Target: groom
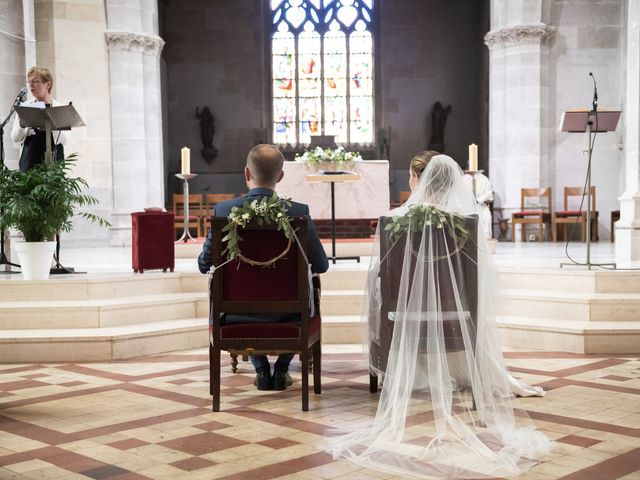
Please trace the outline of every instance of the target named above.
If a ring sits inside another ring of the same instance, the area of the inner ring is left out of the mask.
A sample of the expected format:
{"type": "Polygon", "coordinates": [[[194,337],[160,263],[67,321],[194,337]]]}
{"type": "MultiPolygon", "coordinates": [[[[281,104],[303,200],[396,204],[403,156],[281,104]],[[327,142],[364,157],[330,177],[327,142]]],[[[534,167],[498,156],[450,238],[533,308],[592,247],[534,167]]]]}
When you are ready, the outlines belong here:
{"type": "MultiPolygon", "coordinates": [[[[275,191],[276,185],[284,176],[283,167],[284,158],[281,152],[273,145],[260,144],[256,146],[249,152],[244,170],[244,174],[247,186],[249,190],[245,197],[241,197],[215,204],[215,216],[228,216],[234,206],[242,206],[245,201],[259,200],[265,197],[271,197],[275,191]]],[[[294,356],[293,352],[279,355],[274,367],[273,377],[271,375],[269,362],[266,356],[253,355],[249,357],[256,370],[256,378],[254,383],[259,390],[284,390],[293,383],[288,371],[289,365],[294,356]]],[[[307,205],[294,202],[287,209],[289,216],[306,216],[308,233],[308,256],[313,273],[323,273],[327,271],[329,266],[327,257],[309,215],[309,209],[307,205]]],[[[212,265],[212,234],[209,230],[201,253],[198,258],[198,266],[201,273],[207,273],[212,265]]],[[[295,315],[266,315],[254,314],[251,323],[299,322],[295,315]]],[[[240,320],[234,315],[222,315],[226,316],[221,320],[227,325],[240,320]]],[[[242,323],[248,323],[246,315],[242,315],[242,323]]]]}

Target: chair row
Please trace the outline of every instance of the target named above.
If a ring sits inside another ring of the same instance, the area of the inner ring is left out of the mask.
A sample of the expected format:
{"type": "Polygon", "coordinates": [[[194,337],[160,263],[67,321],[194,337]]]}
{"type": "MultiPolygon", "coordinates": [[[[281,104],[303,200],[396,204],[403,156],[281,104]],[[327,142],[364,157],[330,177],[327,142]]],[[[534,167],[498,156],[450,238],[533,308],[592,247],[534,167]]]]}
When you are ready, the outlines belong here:
{"type": "MultiPolygon", "coordinates": [[[[575,204],[582,205],[582,200],[571,201],[571,197],[584,197],[586,203],[586,188],[580,187],[564,187],[564,194],[563,209],[553,212],[552,205],[552,188],[522,188],[520,211],[512,213],[511,238],[514,242],[516,238],[516,225],[521,225],[521,240],[525,241],[525,225],[538,225],[540,241],[544,241],[544,225],[548,225],[551,231],[551,241],[558,241],[558,227],[562,227],[564,240],[570,235],[569,226],[577,224],[581,225],[581,238],[584,243],[586,239],[587,213],[588,206],[576,207],[575,204]],[[569,208],[571,203],[573,207],[569,208]]],[[[592,241],[598,241],[598,217],[599,213],[596,208],[596,187],[591,185],[591,208],[590,217],[592,241]]]]}
{"type": "MultiPolygon", "coordinates": [[[[213,215],[213,206],[217,203],[235,198],[240,195],[232,193],[207,193],[203,194],[188,194],[188,228],[196,231],[198,237],[203,236],[207,229],[208,222],[208,218],[213,215]]],[[[176,233],[184,230],[185,212],[185,195],[179,194],[173,194],[173,205],[172,210],[175,215],[174,229],[176,233]]]]}

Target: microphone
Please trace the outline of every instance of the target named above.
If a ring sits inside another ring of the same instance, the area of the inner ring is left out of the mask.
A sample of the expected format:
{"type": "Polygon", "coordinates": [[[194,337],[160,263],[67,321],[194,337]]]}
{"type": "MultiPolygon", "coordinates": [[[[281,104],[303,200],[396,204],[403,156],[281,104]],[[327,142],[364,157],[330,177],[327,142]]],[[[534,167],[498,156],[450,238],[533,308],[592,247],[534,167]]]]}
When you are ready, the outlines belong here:
{"type": "Polygon", "coordinates": [[[593,112],[597,111],[598,99],[597,86],[595,77],[592,72],[589,72],[589,76],[591,76],[593,81],[594,89],[592,105],[593,112]]]}
{"type": "Polygon", "coordinates": [[[23,102],[25,97],[27,93],[27,91],[26,87],[23,87],[17,96],[14,102],[14,104],[17,104],[23,102]]]}

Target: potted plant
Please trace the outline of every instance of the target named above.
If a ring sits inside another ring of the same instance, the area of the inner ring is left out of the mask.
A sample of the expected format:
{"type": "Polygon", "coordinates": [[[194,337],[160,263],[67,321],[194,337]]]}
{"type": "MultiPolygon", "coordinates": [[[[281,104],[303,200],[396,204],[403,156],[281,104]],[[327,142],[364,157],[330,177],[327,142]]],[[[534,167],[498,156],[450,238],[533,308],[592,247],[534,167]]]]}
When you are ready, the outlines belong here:
{"type": "Polygon", "coordinates": [[[14,228],[19,231],[24,239],[24,243],[16,243],[14,247],[20,261],[24,279],[48,279],[55,244],[52,240],[56,233],[72,231],[73,226],[71,220],[75,214],[103,226],[110,226],[107,221],[96,215],[88,212],[78,211],[79,208],[97,204],[97,198],[82,192],[88,185],[84,179],[72,176],[71,169],[77,158],[75,154],[68,157],[65,161],[39,165],[24,172],[9,169],[5,166],[0,166],[0,231],[10,228],[14,228]]]}

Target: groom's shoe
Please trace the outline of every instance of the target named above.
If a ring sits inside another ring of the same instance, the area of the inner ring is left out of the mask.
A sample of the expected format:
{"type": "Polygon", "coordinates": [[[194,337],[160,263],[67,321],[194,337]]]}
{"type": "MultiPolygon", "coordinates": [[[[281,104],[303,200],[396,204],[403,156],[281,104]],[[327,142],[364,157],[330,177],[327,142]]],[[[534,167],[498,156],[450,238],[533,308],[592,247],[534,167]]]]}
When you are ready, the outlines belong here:
{"type": "Polygon", "coordinates": [[[273,390],[284,390],[288,387],[292,385],[293,381],[289,373],[288,372],[274,371],[273,378],[272,377],[273,390]]]}
{"type": "Polygon", "coordinates": [[[254,385],[256,385],[258,390],[264,391],[267,390],[272,390],[273,386],[271,377],[269,372],[262,371],[257,373],[254,381],[254,385]]]}

